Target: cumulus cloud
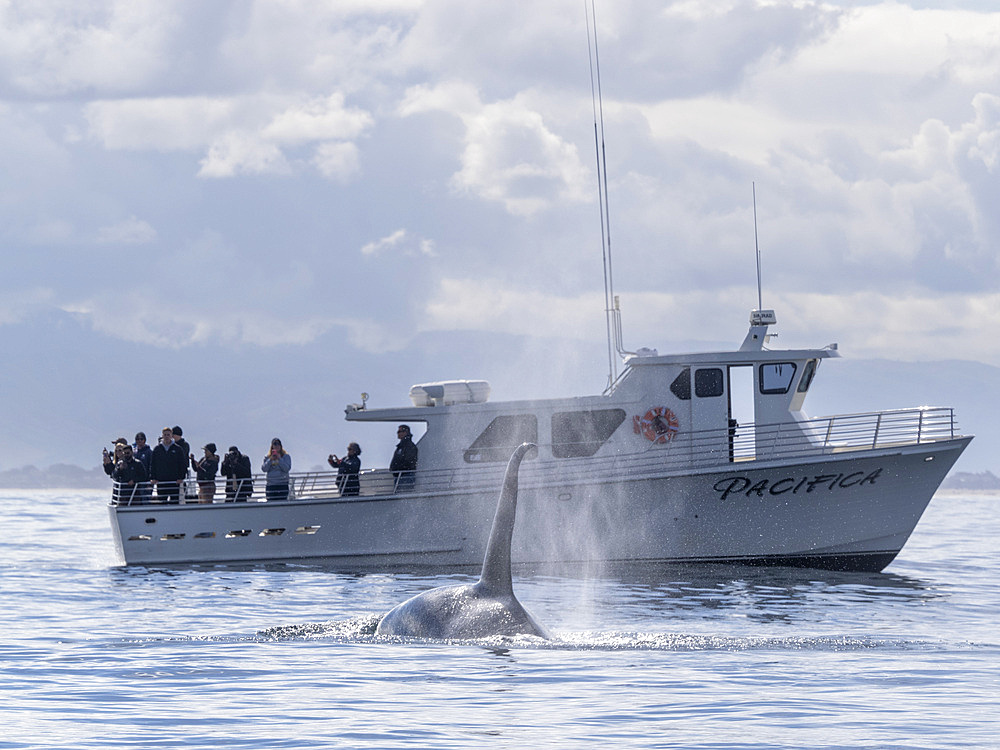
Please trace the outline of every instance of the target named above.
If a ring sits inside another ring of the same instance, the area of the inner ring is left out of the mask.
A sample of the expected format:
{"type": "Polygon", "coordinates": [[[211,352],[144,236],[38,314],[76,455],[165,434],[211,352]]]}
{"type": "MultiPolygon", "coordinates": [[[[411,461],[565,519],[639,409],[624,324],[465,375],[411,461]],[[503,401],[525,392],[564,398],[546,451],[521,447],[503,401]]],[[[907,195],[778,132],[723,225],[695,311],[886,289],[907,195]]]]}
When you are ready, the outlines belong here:
{"type": "Polygon", "coordinates": [[[482,103],[474,88],[468,85],[451,83],[432,88],[416,87],[408,91],[399,111],[403,117],[440,109],[458,116],[465,126],[465,144],[461,159],[462,167],[453,177],[452,183],[458,190],[503,204],[508,212],[515,215],[529,216],[563,201],[584,202],[591,196],[584,187],[588,184],[589,172],[581,163],[575,144],[569,143],[548,128],[541,113],[531,108],[523,97],[486,104],[482,103]]]}
{"type": "Polygon", "coordinates": [[[371,115],[364,110],[346,105],[344,95],[338,92],[328,96],[311,98],[279,96],[267,94],[226,97],[164,97],[148,99],[104,100],[89,103],[84,110],[91,137],[110,150],[205,151],[198,173],[200,177],[225,178],[243,174],[265,174],[286,175],[294,171],[297,160],[293,148],[306,144],[315,144],[314,158],[303,163],[312,163],[320,173],[332,179],[345,180],[359,172],[359,151],[354,141],[374,124],[371,115]]]}
{"type": "MultiPolygon", "coordinates": [[[[64,276],[42,283],[25,264],[12,269],[2,284],[54,287],[58,299],[100,318],[119,296],[115,278],[77,273],[87,260],[67,249],[143,243],[143,296],[155,299],[182,289],[183,305],[134,329],[135,339],[200,341],[258,319],[258,306],[285,324],[298,342],[338,325],[354,326],[350,345],[400,346],[420,319],[429,328],[555,332],[568,337],[601,335],[603,301],[590,299],[600,284],[591,105],[583,8],[569,0],[480,4],[451,0],[326,3],[291,0],[212,4],[88,1],[51,7],[0,5],[0,130],[11,145],[0,158],[9,177],[0,189],[0,240],[47,254],[64,276]],[[276,255],[289,262],[280,272],[238,272],[235,282],[213,269],[253,267],[276,255]],[[331,277],[351,263],[352,283],[335,295],[314,279],[331,277]],[[387,312],[362,291],[381,284],[398,304],[387,312]],[[184,273],[157,265],[180,254],[184,273]],[[573,322],[591,314],[598,318],[590,330],[573,322]],[[206,280],[190,270],[211,262],[206,280]]],[[[752,182],[757,184],[765,290],[806,310],[816,328],[842,323],[822,299],[813,310],[797,295],[838,290],[902,320],[922,298],[955,310],[956,341],[982,330],[978,308],[956,302],[963,293],[986,310],[1000,285],[997,171],[1000,167],[1000,14],[882,3],[627,1],[599,6],[616,283],[637,327],[658,319],[683,320],[690,335],[705,338],[716,310],[742,321],[754,295],[752,182]],[[749,302],[718,301],[727,294],[749,302]]],[[[887,335],[897,341],[905,332],[887,323],[887,335]]]]}

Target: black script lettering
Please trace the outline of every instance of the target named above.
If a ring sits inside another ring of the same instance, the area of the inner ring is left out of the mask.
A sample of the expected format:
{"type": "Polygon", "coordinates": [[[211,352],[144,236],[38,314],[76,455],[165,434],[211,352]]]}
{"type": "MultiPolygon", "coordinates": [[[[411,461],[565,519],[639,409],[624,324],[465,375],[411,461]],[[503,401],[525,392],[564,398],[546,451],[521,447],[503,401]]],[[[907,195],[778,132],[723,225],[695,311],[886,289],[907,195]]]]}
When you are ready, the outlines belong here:
{"type": "Polygon", "coordinates": [[[771,495],[778,495],[791,490],[791,485],[795,482],[794,478],[786,478],[774,482],[769,491],[771,495]],[[789,487],[778,490],[778,486],[787,483],[789,487]]]}
{"type": "Polygon", "coordinates": [[[808,480],[808,478],[807,477],[802,479],[794,489],[792,494],[797,494],[799,490],[808,480]]]}
{"type": "Polygon", "coordinates": [[[725,500],[729,494],[739,493],[746,489],[750,484],[750,480],[743,477],[738,477],[731,479],[723,479],[716,482],[712,489],[718,492],[723,492],[720,499],[725,500]]]}
{"type": "Polygon", "coordinates": [[[837,475],[819,475],[810,480],[806,492],[811,493],[815,487],[815,486],[830,482],[831,479],[836,481],[837,475]]]}
{"type": "Polygon", "coordinates": [[[863,476],[863,472],[856,472],[849,474],[842,479],[839,484],[840,488],[847,488],[855,485],[862,481],[863,476]],[[849,482],[847,481],[854,477],[858,477],[859,478],[849,482]]]}
{"type": "Polygon", "coordinates": [[[883,469],[880,467],[866,476],[859,483],[860,486],[866,483],[875,484],[875,480],[879,477],[883,469]]]}
{"type": "Polygon", "coordinates": [[[767,489],[769,483],[767,479],[763,479],[758,482],[747,490],[746,495],[748,498],[752,493],[756,493],[758,497],[762,497],[765,489],[767,489]]]}

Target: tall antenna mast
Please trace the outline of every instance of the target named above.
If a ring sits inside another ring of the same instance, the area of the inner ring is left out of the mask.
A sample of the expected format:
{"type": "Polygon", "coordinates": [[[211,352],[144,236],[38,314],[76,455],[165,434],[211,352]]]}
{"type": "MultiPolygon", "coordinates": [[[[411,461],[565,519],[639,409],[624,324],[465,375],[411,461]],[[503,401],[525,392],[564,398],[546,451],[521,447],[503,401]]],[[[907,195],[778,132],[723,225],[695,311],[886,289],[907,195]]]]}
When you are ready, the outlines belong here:
{"type": "Polygon", "coordinates": [[[605,294],[605,308],[608,343],[609,366],[608,389],[612,388],[618,377],[618,362],[615,355],[622,357],[633,352],[624,351],[622,344],[621,321],[618,299],[614,294],[609,205],[603,111],[603,99],[601,85],[595,1],[590,0],[590,8],[584,0],[585,12],[587,19],[588,45],[591,79],[599,200],[601,223],[605,294]],[[593,20],[593,38],[591,41],[591,20],[593,20]]]}
{"type": "Polygon", "coordinates": [[[754,231],[757,274],[758,306],[757,310],[762,310],[762,290],[761,273],[761,257],[758,239],[757,224],[756,196],[755,193],[755,182],[752,182],[753,202],[754,231]]]}

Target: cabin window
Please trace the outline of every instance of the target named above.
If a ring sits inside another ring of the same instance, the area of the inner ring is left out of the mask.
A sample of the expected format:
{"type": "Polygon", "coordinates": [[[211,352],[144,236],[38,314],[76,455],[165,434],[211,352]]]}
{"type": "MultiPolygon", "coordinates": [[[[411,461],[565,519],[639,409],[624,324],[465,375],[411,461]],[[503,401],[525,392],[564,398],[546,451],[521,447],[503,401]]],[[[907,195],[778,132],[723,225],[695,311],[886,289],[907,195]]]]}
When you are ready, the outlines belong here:
{"type": "Polygon", "coordinates": [[[684,368],[680,374],[673,381],[670,386],[670,390],[679,400],[691,400],[691,381],[690,368],[684,368]]]}
{"type": "Polygon", "coordinates": [[[763,364],[759,366],[759,392],[766,395],[787,393],[793,380],[797,368],[795,364],[790,362],[763,364]]]}
{"type": "Polygon", "coordinates": [[[602,445],[606,442],[625,419],[626,415],[625,411],[620,409],[567,412],[555,413],[552,418],[552,428],[553,454],[555,458],[586,457],[593,456],[602,445]]]}
{"type": "Polygon", "coordinates": [[[722,396],[724,392],[723,370],[719,368],[703,368],[695,370],[695,394],[699,397],[715,397],[722,396]]]}
{"type": "Polygon", "coordinates": [[[797,391],[803,393],[808,390],[815,375],[818,362],[815,358],[807,361],[804,371],[798,386],[797,391]]]}
{"type": "Polygon", "coordinates": [[[464,460],[469,463],[508,461],[515,448],[525,442],[537,443],[537,417],[533,414],[522,414],[520,415],[507,415],[496,417],[476,439],[464,454],[464,460]]]}

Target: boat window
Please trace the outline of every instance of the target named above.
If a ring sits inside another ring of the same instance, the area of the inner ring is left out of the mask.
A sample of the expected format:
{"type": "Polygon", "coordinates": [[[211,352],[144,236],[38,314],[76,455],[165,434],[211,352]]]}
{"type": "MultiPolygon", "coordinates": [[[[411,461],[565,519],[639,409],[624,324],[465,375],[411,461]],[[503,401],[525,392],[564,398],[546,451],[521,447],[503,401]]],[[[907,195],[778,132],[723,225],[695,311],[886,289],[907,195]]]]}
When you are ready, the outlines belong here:
{"type": "Polygon", "coordinates": [[[552,418],[552,448],[554,457],[561,458],[593,456],[597,451],[610,437],[626,417],[625,411],[620,409],[606,409],[604,410],[565,412],[555,413],[552,418]]]}
{"type": "Polygon", "coordinates": [[[537,417],[533,414],[521,414],[519,415],[507,415],[496,417],[476,439],[464,454],[464,460],[469,463],[508,461],[515,448],[525,442],[538,443],[537,417]]]}
{"type": "Polygon", "coordinates": [[[695,370],[695,392],[698,397],[713,397],[722,396],[724,392],[723,383],[723,371],[719,368],[703,368],[695,370]]]}
{"type": "Polygon", "coordinates": [[[680,374],[673,381],[670,386],[671,392],[678,398],[682,400],[690,400],[691,396],[691,387],[690,368],[684,368],[680,374]]]}
{"type": "Polygon", "coordinates": [[[782,394],[788,391],[797,368],[795,364],[790,362],[763,364],[759,366],[759,389],[762,394],[782,394]]]}
{"type": "Polygon", "coordinates": [[[810,386],[816,372],[818,360],[814,359],[809,359],[805,365],[803,374],[799,383],[797,390],[799,392],[806,392],[810,386]]]}

